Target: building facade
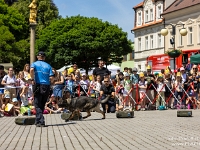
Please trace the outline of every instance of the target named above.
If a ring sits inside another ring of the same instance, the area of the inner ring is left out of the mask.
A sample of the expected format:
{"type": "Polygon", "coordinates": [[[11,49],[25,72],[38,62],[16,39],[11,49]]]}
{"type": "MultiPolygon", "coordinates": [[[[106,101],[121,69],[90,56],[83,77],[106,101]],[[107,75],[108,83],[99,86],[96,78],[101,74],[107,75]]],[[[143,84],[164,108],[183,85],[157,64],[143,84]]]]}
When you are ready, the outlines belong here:
{"type": "MultiPolygon", "coordinates": [[[[182,1],[184,0],[177,0],[169,7],[163,12],[162,16],[165,20],[166,25],[167,24],[171,24],[176,25],[175,32],[176,30],[175,39],[175,48],[185,50],[200,50],[200,10],[199,12],[200,4],[200,0],[196,1],[192,0],[182,1]],[[187,29],[187,34],[186,36],[182,36],[179,32],[183,27],[187,29]]],[[[172,27],[171,25],[167,25],[164,27],[168,29],[168,34],[165,38],[165,50],[171,49],[174,47],[170,44],[170,40],[172,36],[172,27]]]]}
{"type": "Polygon", "coordinates": [[[174,0],[145,0],[133,8],[135,12],[135,15],[134,28],[131,30],[134,31],[135,37],[134,42],[135,40],[135,59],[134,57],[135,63],[135,67],[142,71],[146,70],[147,63],[146,60],[148,56],[158,54],[163,54],[164,52],[164,38],[165,37],[161,36],[160,32],[163,27],[163,19],[161,15],[166,7],[170,5],[174,0]]]}

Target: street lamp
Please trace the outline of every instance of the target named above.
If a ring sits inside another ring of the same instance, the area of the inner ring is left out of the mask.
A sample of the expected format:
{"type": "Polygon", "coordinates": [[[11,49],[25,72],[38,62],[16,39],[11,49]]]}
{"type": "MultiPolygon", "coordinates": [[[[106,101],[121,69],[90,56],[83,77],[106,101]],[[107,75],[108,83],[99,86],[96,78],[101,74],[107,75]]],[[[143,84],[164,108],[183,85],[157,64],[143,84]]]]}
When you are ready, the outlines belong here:
{"type": "MultiPolygon", "coordinates": [[[[171,25],[172,29],[172,39],[170,39],[170,42],[173,46],[174,51],[175,49],[175,42],[176,28],[177,25],[182,25],[183,26],[181,30],[178,32],[182,35],[180,36],[186,36],[187,35],[187,31],[184,27],[185,24],[175,24],[169,23],[171,24],[165,24],[165,21],[164,23],[164,29],[162,29],[160,33],[162,34],[160,35],[166,36],[168,33],[168,29],[165,28],[165,25],[171,25]]],[[[175,57],[174,58],[174,71],[176,67],[175,57]]]]}

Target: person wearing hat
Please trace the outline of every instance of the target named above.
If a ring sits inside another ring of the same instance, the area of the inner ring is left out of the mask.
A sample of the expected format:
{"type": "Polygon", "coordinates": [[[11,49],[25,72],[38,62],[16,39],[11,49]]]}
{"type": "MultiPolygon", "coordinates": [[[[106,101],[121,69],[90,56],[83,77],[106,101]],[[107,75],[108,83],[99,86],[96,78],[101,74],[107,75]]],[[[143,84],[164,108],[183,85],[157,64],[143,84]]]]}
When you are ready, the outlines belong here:
{"type": "Polygon", "coordinates": [[[124,81],[124,85],[123,96],[123,100],[126,100],[125,104],[122,105],[126,107],[127,103],[128,105],[128,107],[132,110],[131,106],[132,107],[130,99],[130,96],[132,96],[132,83],[130,79],[130,76],[128,72],[124,73],[125,78],[124,81]]]}
{"type": "Polygon", "coordinates": [[[45,127],[45,120],[43,114],[44,108],[47,101],[48,97],[50,93],[50,85],[54,83],[54,75],[52,69],[52,68],[49,64],[45,62],[46,54],[42,51],[40,51],[37,56],[37,61],[32,63],[31,66],[30,72],[32,84],[33,86],[34,100],[34,104],[36,112],[36,120],[35,125],[38,127],[45,127]]]}
{"type": "Polygon", "coordinates": [[[147,81],[145,81],[145,77],[143,72],[140,72],[139,76],[140,78],[138,85],[139,91],[140,102],[141,106],[141,110],[144,111],[145,109],[146,100],[145,97],[146,99],[146,94],[145,94],[147,87],[147,81]]]}
{"type": "Polygon", "coordinates": [[[170,97],[173,85],[173,81],[170,73],[170,70],[166,69],[165,72],[165,84],[166,84],[165,88],[166,92],[165,90],[165,96],[166,100],[167,100],[169,101],[165,103],[167,103],[167,107],[169,108],[173,108],[173,99],[175,98],[170,98],[169,100],[169,96],[170,97]]]}
{"type": "Polygon", "coordinates": [[[156,107],[158,110],[160,106],[165,106],[165,85],[163,84],[165,84],[164,80],[163,73],[159,73],[158,76],[157,80],[156,78],[157,88],[157,92],[159,92],[156,102],[156,107]]]}
{"type": "MultiPolygon", "coordinates": [[[[146,69],[147,69],[147,74],[145,78],[147,82],[147,95],[150,100],[153,101],[156,95],[156,89],[154,89],[154,87],[150,84],[152,84],[156,87],[155,77],[152,73],[151,71],[151,67],[149,64],[146,69]]],[[[148,100],[147,104],[149,102],[148,100]]]]}

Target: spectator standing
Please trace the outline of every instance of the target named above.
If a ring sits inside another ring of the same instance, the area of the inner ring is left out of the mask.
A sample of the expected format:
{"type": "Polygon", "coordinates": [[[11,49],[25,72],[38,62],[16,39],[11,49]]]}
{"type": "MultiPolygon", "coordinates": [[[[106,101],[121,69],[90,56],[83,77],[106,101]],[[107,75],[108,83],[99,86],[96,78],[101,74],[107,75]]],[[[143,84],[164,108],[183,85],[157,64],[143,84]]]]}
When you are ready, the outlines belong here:
{"type": "Polygon", "coordinates": [[[123,75],[124,73],[124,76],[127,72],[128,74],[128,67],[124,67],[123,75]]]}
{"type": "Polygon", "coordinates": [[[3,77],[1,84],[4,85],[4,86],[6,90],[5,89],[4,93],[7,91],[9,91],[11,100],[14,98],[16,98],[16,88],[15,84],[16,86],[16,81],[17,81],[13,71],[13,68],[9,68],[8,70],[8,74],[3,77]]]}
{"type": "Polygon", "coordinates": [[[159,73],[157,80],[156,78],[157,86],[157,92],[159,93],[156,101],[156,107],[158,110],[160,106],[165,106],[165,94],[164,96],[165,92],[165,87],[163,86],[165,86],[163,74],[161,73],[159,73]]]}
{"type": "Polygon", "coordinates": [[[104,67],[105,64],[103,60],[99,60],[98,63],[99,67],[96,67],[93,71],[93,81],[97,75],[100,75],[101,79],[102,82],[104,78],[104,76],[105,73],[109,74],[110,73],[108,69],[104,67]]]}
{"type": "Polygon", "coordinates": [[[62,91],[65,85],[64,81],[64,77],[61,72],[57,72],[55,68],[52,68],[52,70],[54,74],[54,84],[53,93],[55,97],[56,101],[57,100],[62,97],[62,91]]]}
{"type": "Polygon", "coordinates": [[[147,81],[145,81],[145,77],[143,72],[142,72],[139,74],[140,80],[138,84],[140,97],[141,99],[140,98],[141,103],[140,101],[141,105],[141,110],[144,111],[145,109],[146,100],[145,99],[146,95],[145,92],[146,94],[147,85],[147,81]]]}
{"type": "MultiPolygon", "coordinates": [[[[177,100],[176,99],[180,99],[179,100],[180,102],[180,100],[183,96],[183,92],[182,88],[183,90],[183,85],[182,81],[181,74],[182,73],[178,72],[176,78],[175,85],[176,89],[175,90],[175,96],[176,98],[174,101],[174,106],[177,107],[177,100]]],[[[183,102],[185,100],[182,100],[182,104],[183,102]]]]}
{"type": "Polygon", "coordinates": [[[37,56],[37,58],[38,60],[31,65],[30,73],[32,82],[34,94],[34,104],[36,111],[36,121],[35,123],[37,127],[45,127],[45,122],[43,114],[45,105],[49,96],[50,88],[50,83],[51,85],[54,81],[54,74],[53,74],[51,66],[47,63],[45,61],[46,56],[44,52],[42,51],[40,51],[37,56]]]}
{"type": "Polygon", "coordinates": [[[147,73],[146,77],[147,85],[147,95],[151,101],[153,101],[156,95],[156,89],[154,89],[154,87],[150,84],[152,84],[156,87],[155,81],[155,77],[151,72],[151,66],[148,65],[147,68],[147,73]]]}
{"type": "MultiPolygon", "coordinates": [[[[137,101],[138,99],[139,101],[139,91],[137,85],[139,81],[139,75],[137,73],[138,71],[136,67],[135,66],[132,70],[133,73],[132,74],[130,77],[131,83],[132,81],[133,88],[132,93],[133,99],[137,101]]],[[[132,106],[134,106],[134,104],[132,101],[132,106]]]]}

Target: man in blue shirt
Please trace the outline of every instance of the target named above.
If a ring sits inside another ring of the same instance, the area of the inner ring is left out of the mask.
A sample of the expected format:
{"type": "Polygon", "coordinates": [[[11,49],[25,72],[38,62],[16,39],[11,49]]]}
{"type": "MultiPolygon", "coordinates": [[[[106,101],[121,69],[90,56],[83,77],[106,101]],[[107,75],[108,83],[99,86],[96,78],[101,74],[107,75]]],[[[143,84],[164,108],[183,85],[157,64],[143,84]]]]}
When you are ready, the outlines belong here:
{"type": "Polygon", "coordinates": [[[44,52],[43,51],[39,51],[37,58],[39,60],[31,64],[31,66],[30,73],[33,87],[34,97],[34,104],[36,111],[36,121],[35,123],[37,127],[45,127],[45,122],[43,114],[44,108],[48,98],[50,90],[50,83],[51,85],[54,81],[54,75],[52,71],[52,68],[48,63],[44,62],[46,56],[44,52]]]}

